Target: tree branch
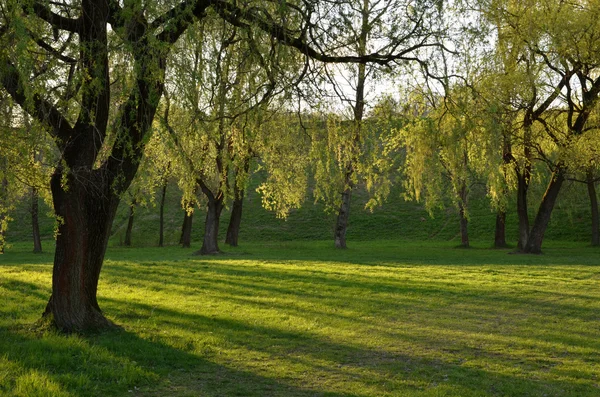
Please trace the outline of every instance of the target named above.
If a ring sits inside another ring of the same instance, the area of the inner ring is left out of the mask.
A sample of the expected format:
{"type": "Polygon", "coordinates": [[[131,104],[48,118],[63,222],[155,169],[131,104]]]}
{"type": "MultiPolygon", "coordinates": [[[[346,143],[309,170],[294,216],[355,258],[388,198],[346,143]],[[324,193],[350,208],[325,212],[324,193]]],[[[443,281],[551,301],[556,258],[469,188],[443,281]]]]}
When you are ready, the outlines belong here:
{"type": "Polygon", "coordinates": [[[32,98],[27,98],[25,94],[26,90],[23,80],[12,62],[5,58],[5,67],[0,68],[0,83],[17,103],[29,114],[41,122],[49,124],[51,128],[50,134],[54,137],[66,142],[72,135],[73,129],[68,121],[54,105],[42,98],[39,93],[34,93],[32,98]]]}
{"type": "MultiPolygon", "coordinates": [[[[75,33],[79,33],[81,28],[81,18],[74,19],[70,18],[64,17],[51,11],[50,9],[40,2],[36,1],[33,5],[33,10],[36,15],[51,25],[55,28],[68,31],[75,33]]],[[[24,8],[26,12],[27,12],[27,8],[24,8]]]]}

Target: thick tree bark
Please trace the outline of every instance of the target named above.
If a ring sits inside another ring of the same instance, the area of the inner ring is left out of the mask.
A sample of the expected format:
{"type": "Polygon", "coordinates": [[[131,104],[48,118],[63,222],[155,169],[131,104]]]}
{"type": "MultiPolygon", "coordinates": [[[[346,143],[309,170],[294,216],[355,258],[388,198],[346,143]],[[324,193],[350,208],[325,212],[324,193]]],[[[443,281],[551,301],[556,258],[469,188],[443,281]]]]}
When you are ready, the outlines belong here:
{"type": "Polygon", "coordinates": [[[233,247],[237,247],[242,217],[244,195],[244,191],[238,191],[236,186],[235,193],[235,197],[232,206],[231,215],[227,231],[225,243],[233,247]]]}
{"type": "Polygon", "coordinates": [[[31,190],[31,205],[32,227],[32,234],[34,247],[33,250],[34,253],[42,253],[42,246],[40,233],[39,222],[39,204],[38,206],[39,195],[37,190],[34,186],[31,190]]]}
{"type": "Polygon", "coordinates": [[[164,244],[164,210],[166,198],[167,184],[166,180],[162,187],[161,192],[160,208],[159,233],[159,241],[158,246],[163,248],[164,244]]]}
{"type": "Polygon", "coordinates": [[[349,222],[350,204],[352,192],[352,188],[348,186],[342,194],[342,199],[340,207],[338,212],[338,216],[336,221],[335,232],[335,247],[338,248],[343,249],[347,248],[346,241],[346,234],[349,222]]]}
{"type": "Polygon", "coordinates": [[[464,248],[469,248],[470,246],[468,232],[468,220],[466,212],[467,212],[467,188],[465,183],[463,183],[459,192],[460,198],[458,205],[459,205],[459,217],[461,240],[461,246],[464,248]]]}
{"type": "Polygon", "coordinates": [[[544,195],[536,216],[533,226],[529,234],[529,237],[525,246],[522,252],[540,254],[544,235],[550,220],[552,211],[565,178],[563,169],[557,166],[557,169],[553,172],[551,180],[544,195]]]}
{"type": "Polygon", "coordinates": [[[221,252],[218,246],[218,237],[220,216],[223,208],[223,199],[221,195],[216,197],[211,194],[208,198],[207,213],[205,223],[203,243],[201,249],[196,253],[202,255],[213,255],[218,254],[221,252]]]}
{"type": "Polygon", "coordinates": [[[592,228],[591,239],[592,246],[596,246],[600,245],[600,224],[598,204],[597,196],[594,177],[591,173],[587,173],[587,186],[588,194],[590,199],[592,228]]]}
{"type": "Polygon", "coordinates": [[[110,184],[104,183],[100,170],[87,171],[85,176],[80,174],[74,178],[72,174],[68,174],[68,189],[63,188],[61,169],[57,169],[51,181],[55,212],[63,220],[59,225],[57,238],[52,281],[52,294],[43,315],[51,317],[57,327],[65,332],[84,331],[106,327],[112,324],[102,315],[96,296],[99,277],[110,233],[111,225],[115,215],[120,197],[114,192],[110,184]]]}
{"type": "Polygon", "coordinates": [[[125,235],[124,244],[126,246],[130,247],[132,244],[132,231],[135,213],[135,208],[137,204],[137,203],[136,199],[132,199],[130,203],[129,210],[128,222],[125,235]]]}
{"type": "Polygon", "coordinates": [[[188,211],[184,209],[184,218],[182,227],[182,231],[179,243],[184,248],[190,248],[191,244],[191,235],[192,231],[193,217],[194,213],[192,212],[188,213],[188,211]]]}
{"type": "Polygon", "coordinates": [[[496,248],[507,248],[506,237],[506,211],[499,209],[496,215],[495,231],[494,246],[496,248]]]}

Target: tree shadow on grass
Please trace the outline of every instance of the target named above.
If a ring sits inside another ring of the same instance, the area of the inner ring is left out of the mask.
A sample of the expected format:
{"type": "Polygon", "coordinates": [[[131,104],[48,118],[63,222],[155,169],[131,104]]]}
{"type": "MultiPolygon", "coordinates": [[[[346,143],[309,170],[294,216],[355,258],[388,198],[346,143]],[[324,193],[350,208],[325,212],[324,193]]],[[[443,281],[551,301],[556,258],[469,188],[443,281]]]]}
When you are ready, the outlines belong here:
{"type": "MultiPolygon", "coordinates": [[[[241,316],[210,316],[187,312],[183,304],[176,309],[116,299],[101,296],[101,305],[127,330],[110,332],[84,337],[67,337],[54,334],[36,335],[22,326],[12,326],[10,321],[2,320],[0,330],[0,365],[8,369],[8,375],[0,379],[0,393],[12,394],[19,386],[44,394],[42,388],[53,387],[60,392],[90,396],[118,395],[289,396],[361,396],[366,395],[529,396],[596,396],[600,390],[589,383],[577,382],[577,374],[564,374],[564,378],[544,379],[529,379],[527,372],[521,372],[518,366],[512,375],[505,372],[508,360],[500,359],[502,371],[484,364],[471,365],[462,361],[465,352],[459,351],[449,357],[429,358],[407,350],[403,351],[364,345],[320,335],[316,332],[294,330],[281,323],[259,324],[241,316]],[[262,363],[288,368],[280,374],[262,367],[262,363]],[[232,356],[236,353],[249,354],[249,358],[232,356]],[[31,379],[44,377],[48,380],[36,383],[31,379]],[[220,357],[219,349],[226,351],[227,357],[220,357]]],[[[27,299],[29,307],[40,307],[34,311],[41,313],[47,298],[47,287],[12,279],[5,287],[13,293],[6,296],[6,308],[27,299]]],[[[411,335],[409,342],[422,345],[431,344],[432,349],[441,350],[444,339],[427,335],[411,335]]],[[[232,284],[228,287],[221,285],[221,292],[229,291],[239,295],[250,286],[232,284]]],[[[126,270],[113,274],[118,279],[136,279],[136,275],[126,270]]],[[[294,294],[283,286],[266,292],[274,294],[294,294]]],[[[236,275],[248,279],[260,276],[238,270],[236,275]]],[[[480,352],[472,351],[468,355],[493,355],[482,347],[480,352]]],[[[265,276],[285,282],[285,276],[273,274],[265,276]]],[[[155,280],[166,276],[159,272],[149,278],[155,280]]],[[[182,281],[166,280],[167,288],[182,281]]],[[[351,288],[351,284],[338,286],[339,280],[333,280],[337,287],[351,288]]],[[[399,339],[407,336],[389,333],[399,339]]]]}
{"type": "MultiPolygon", "coordinates": [[[[351,395],[305,388],[288,382],[254,373],[250,371],[220,364],[201,355],[171,346],[161,340],[160,332],[147,337],[122,329],[115,329],[96,334],[83,335],[63,335],[49,330],[41,331],[32,325],[9,321],[0,322],[0,394],[15,395],[79,395],[84,396],[137,395],[162,396],[166,395],[197,396],[326,396],[335,397],[351,395]]],[[[9,286],[15,292],[8,300],[20,300],[27,296],[41,309],[45,303],[45,289],[33,283],[12,281],[9,286]]],[[[169,321],[181,318],[181,314],[173,313],[169,321]]],[[[120,307],[130,306],[128,302],[117,302],[120,307]]],[[[0,307],[0,313],[6,319],[5,314],[0,307]]]]}
{"type": "MultiPolygon", "coordinates": [[[[295,380],[289,379],[297,390],[286,395],[304,395],[305,390],[298,386],[304,384],[310,388],[310,379],[320,379],[313,384],[311,395],[355,395],[344,387],[350,385],[364,385],[364,391],[357,395],[422,395],[499,396],[511,395],[530,396],[596,396],[600,388],[568,379],[529,379],[526,372],[514,371],[510,374],[499,371],[464,364],[460,353],[452,358],[438,359],[375,347],[368,347],[350,342],[344,343],[314,332],[292,330],[280,324],[265,326],[253,322],[223,317],[211,317],[143,304],[112,301],[112,305],[133,307],[140,313],[153,313],[160,323],[159,327],[187,332],[197,335],[211,334],[227,345],[230,350],[250,351],[273,361],[275,365],[288,366],[299,378],[295,380]],[[328,393],[318,390],[321,384],[333,385],[334,390],[328,393]]],[[[425,344],[440,340],[427,335],[415,336],[411,338],[414,344],[425,344]]],[[[510,359],[501,359],[501,366],[510,364],[510,359]]],[[[493,354],[481,348],[480,355],[493,354]]],[[[147,361],[143,356],[136,356],[134,360],[147,361]]],[[[280,395],[276,392],[262,395],[280,395]]],[[[218,379],[222,378],[217,374],[213,374],[218,379]]],[[[193,350],[193,343],[188,347],[193,350]]]]}

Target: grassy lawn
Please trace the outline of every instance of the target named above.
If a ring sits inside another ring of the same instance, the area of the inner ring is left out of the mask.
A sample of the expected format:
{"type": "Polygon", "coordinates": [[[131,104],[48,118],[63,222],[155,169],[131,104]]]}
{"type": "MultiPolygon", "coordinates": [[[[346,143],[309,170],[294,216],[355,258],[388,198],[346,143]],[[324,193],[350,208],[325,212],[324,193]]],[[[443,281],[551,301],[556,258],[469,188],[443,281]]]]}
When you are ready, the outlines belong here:
{"type": "Polygon", "coordinates": [[[250,243],[219,257],[191,257],[194,249],[166,248],[111,248],[101,276],[98,299],[106,315],[124,328],[99,335],[67,336],[38,331],[32,326],[43,310],[50,291],[52,254],[29,255],[29,244],[17,244],[0,258],[0,395],[33,396],[511,396],[600,396],[600,251],[580,243],[546,244],[544,256],[507,255],[508,251],[479,248],[468,250],[454,249],[451,243],[387,241],[354,242],[346,252],[335,251],[328,242],[250,243]]]}

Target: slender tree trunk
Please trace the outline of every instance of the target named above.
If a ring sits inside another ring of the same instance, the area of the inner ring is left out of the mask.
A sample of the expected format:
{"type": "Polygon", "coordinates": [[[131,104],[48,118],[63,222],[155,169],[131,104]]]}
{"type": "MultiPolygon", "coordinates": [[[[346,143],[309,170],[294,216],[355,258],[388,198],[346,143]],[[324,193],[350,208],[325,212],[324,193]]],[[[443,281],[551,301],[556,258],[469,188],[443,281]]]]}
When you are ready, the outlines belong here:
{"type": "MultiPolygon", "coordinates": [[[[231,215],[227,231],[225,243],[233,247],[238,246],[238,242],[243,210],[243,205],[245,194],[244,189],[240,189],[237,183],[237,178],[234,182],[234,200],[232,206],[231,215]]],[[[245,161],[243,168],[244,175],[248,175],[250,167],[250,158],[248,157],[245,161]]],[[[240,171],[238,170],[238,176],[240,171]]]]}
{"type": "Polygon", "coordinates": [[[132,245],[132,231],[134,219],[135,212],[135,208],[137,204],[137,201],[134,197],[130,203],[129,210],[129,214],[127,227],[124,241],[124,245],[128,247],[132,245]]]}
{"type": "Polygon", "coordinates": [[[519,222],[519,237],[517,246],[518,250],[523,250],[527,243],[529,236],[529,229],[530,231],[527,199],[527,193],[529,184],[529,180],[525,173],[519,172],[517,176],[518,180],[517,193],[517,211],[519,222]]]}
{"type": "Polygon", "coordinates": [[[597,195],[595,187],[595,182],[592,173],[587,173],[587,184],[588,194],[590,199],[592,224],[592,246],[600,246],[600,224],[598,204],[597,195]]]}
{"type": "MultiPolygon", "coordinates": [[[[347,248],[346,239],[346,235],[349,224],[350,205],[353,187],[352,176],[355,171],[354,165],[358,158],[361,149],[360,146],[362,131],[362,122],[364,114],[365,99],[366,65],[362,63],[357,65],[357,77],[356,84],[355,101],[353,105],[354,125],[354,135],[352,140],[351,153],[351,158],[345,169],[345,183],[341,202],[336,221],[334,236],[334,243],[336,248],[343,249],[347,248]]],[[[363,0],[361,10],[361,28],[357,43],[357,52],[359,56],[365,55],[367,51],[367,41],[369,32],[371,28],[369,18],[371,11],[370,0],[363,0]]]]}
{"type": "Polygon", "coordinates": [[[541,249],[544,235],[550,220],[552,212],[562,185],[564,181],[564,170],[559,167],[552,173],[552,178],[543,197],[542,201],[539,208],[523,252],[537,254],[541,253],[541,249]]]}
{"type": "Polygon", "coordinates": [[[243,204],[244,196],[244,190],[239,191],[237,187],[234,189],[235,197],[232,206],[231,215],[227,231],[225,243],[233,247],[238,247],[238,240],[242,217],[243,204]]]}
{"type": "Polygon", "coordinates": [[[220,216],[223,208],[223,199],[221,196],[215,197],[212,194],[208,199],[207,211],[205,223],[203,243],[201,249],[196,253],[202,255],[210,255],[219,254],[220,252],[218,245],[218,237],[220,216]]]}
{"type": "Polygon", "coordinates": [[[63,188],[62,174],[59,168],[54,174],[51,181],[55,212],[63,221],[59,224],[57,237],[52,282],[52,293],[43,316],[51,317],[55,325],[64,332],[81,331],[108,327],[112,324],[102,315],[96,297],[99,277],[110,233],[111,225],[117,209],[119,197],[114,191],[111,183],[105,183],[101,170],[87,171],[85,177],[68,175],[68,189],[63,188]]]}
{"type": "Polygon", "coordinates": [[[352,187],[347,187],[342,194],[342,201],[338,212],[338,216],[336,221],[335,234],[335,247],[338,248],[343,249],[347,248],[346,241],[346,234],[349,222],[350,204],[352,192],[352,187]]]}
{"type": "Polygon", "coordinates": [[[461,242],[461,246],[465,248],[469,248],[470,244],[469,242],[468,229],[467,206],[467,190],[466,183],[463,182],[460,191],[459,210],[460,226],[461,242]]]}
{"type": "Polygon", "coordinates": [[[158,246],[163,248],[164,244],[164,211],[167,187],[167,182],[165,181],[162,187],[161,193],[160,208],[159,234],[159,241],[158,246]]]}
{"type": "Polygon", "coordinates": [[[184,218],[182,227],[182,231],[179,243],[184,248],[190,248],[191,244],[191,238],[193,218],[194,213],[192,212],[188,213],[188,211],[184,209],[184,218]]]}
{"type": "Polygon", "coordinates": [[[33,251],[35,253],[42,253],[42,246],[40,233],[39,222],[39,207],[38,203],[39,197],[37,189],[34,186],[31,190],[31,205],[32,227],[32,234],[34,246],[33,251]]]}
{"type": "Polygon", "coordinates": [[[8,189],[8,181],[6,177],[7,176],[3,176],[0,182],[0,254],[4,254],[6,233],[8,220],[8,205],[7,201],[8,189]]]}
{"type": "Polygon", "coordinates": [[[499,209],[496,215],[495,233],[494,246],[496,248],[507,248],[506,237],[506,211],[499,209]]]}

